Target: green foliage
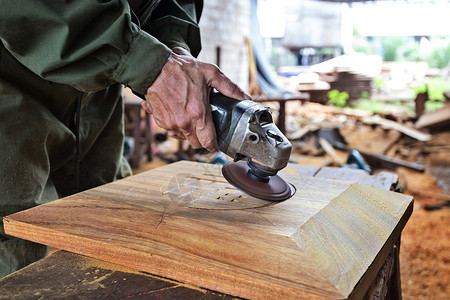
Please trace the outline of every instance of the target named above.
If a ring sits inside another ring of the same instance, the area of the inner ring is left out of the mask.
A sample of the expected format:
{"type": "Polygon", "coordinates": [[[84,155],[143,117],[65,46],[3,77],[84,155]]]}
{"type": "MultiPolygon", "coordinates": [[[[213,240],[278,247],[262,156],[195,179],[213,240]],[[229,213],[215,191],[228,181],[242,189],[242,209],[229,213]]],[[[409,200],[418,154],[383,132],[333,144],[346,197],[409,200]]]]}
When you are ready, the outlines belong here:
{"type": "Polygon", "coordinates": [[[444,101],[445,97],[444,96],[444,91],[450,89],[450,83],[440,78],[437,78],[430,80],[427,85],[428,87],[428,96],[430,100],[443,101],[444,101]]]}
{"type": "Polygon", "coordinates": [[[445,105],[445,103],[441,101],[429,101],[425,102],[425,111],[427,112],[431,112],[437,110],[441,108],[445,105]]]}
{"type": "Polygon", "coordinates": [[[361,53],[363,53],[367,55],[372,55],[376,54],[375,47],[371,45],[367,45],[369,46],[353,46],[353,48],[356,52],[361,53]]]}
{"type": "MultiPolygon", "coordinates": [[[[410,37],[394,37],[384,36],[386,37],[370,38],[365,38],[365,44],[361,43],[353,46],[355,51],[367,54],[375,54],[377,49],[376,45],[379,41],[383,50],[383,61],[424,61],[428,63],[431,68],[444,68],[450,65],[450,38],[446,36],[435,36],[430,39],[432,47],[431,53],[425,55],[420,53],[420,43],[410,37]]],[[[355,32],[354,37],[361,41],[362,37],[355,32]]]]}
{"type": "Polygon", "coordinates": [[[374,87],[378,89],[380,89],[384,87],[386,83],[385,82],[384,78],[380,76],[381,77],[374,77],[372,81],[374,87]]]}
{"type": "Polygon", "coordinates": [[[427,92],[428,88],[428,87],[427,83],[423,83],[419,84],[411,88],[417,97],[418,93],[419,94],[427,92]]]}
{"type": "Polygon", "coordinates": [[[397,59],[397,52],[400,47],[405,44],[405,40],[404,38],[396,37],[382,37],[380,38],[384,53],[383,54],[383,60],[386,61],[396,61],[397,59]]]}
{"type": "Polygon", "coordinates": [[[345,91],[341,92],[335,89],[330,91],[327,94],[328,100],[329,98],[329,103],[337,107],[345,107],[349,98],[349,94],[346,92],[345,91]]]}
{"type": "Polygon", "coordinates": [[[358,101],[355,101],[353,107],[357,109],[367,111],[373,113],[385,114],[395,112],[401,111],[409,115],[414,115],[414,106],[400,101],[393,101],[387,102],[383,101],[379,101],[371,99],[360,98],[358,101]]]}
{"type": "Polygon", "coordinates": [[[435,68],[444,68],[450,64],[450,41],[448,41],[447,45],[442,46],[434,48],[431,53],[427,58],[426,60],[430,66],[430,67],[435,68]]]}
{"type": "Polygon", "coordinates": [[[355,104],[355,108],[361,110],[367,111],[373,113],[383,113],[384,111],[385,105],[383,102],[377,101],[373,101],[369,99],[360,98],[355,104]]]}
{"type": "Polygon", "coordinates": [[[444,91],[446,91],[450,90],[450,82],[445,80],[442,78],[433,78],[412,88],[415,94],[423,93],[427,92],[429,100],[436,101],[444,101],[445,97],[444,96],[444,91]]]}
{"type": "Polygon", "coordinates": [[[425,104],[425,111],[429,112],[434,111],[441,108],[445,105],[445,101],[444,92],[450,90],[450,82],[445,80],[442,78],[433,78],[433,79],[418,85],[412,88],[415,94],[423,93],[428,92],[428,100],[425,104]]]}
{"type": "Polygon", "coordinates": [[[399,47],[397,51],[397,55],[396,56],[397,60],[402,61],[413,61],[417,62],[422,60],[419,52],[420,44],[417,42],[411,42],[407,44],[399,47]]]}

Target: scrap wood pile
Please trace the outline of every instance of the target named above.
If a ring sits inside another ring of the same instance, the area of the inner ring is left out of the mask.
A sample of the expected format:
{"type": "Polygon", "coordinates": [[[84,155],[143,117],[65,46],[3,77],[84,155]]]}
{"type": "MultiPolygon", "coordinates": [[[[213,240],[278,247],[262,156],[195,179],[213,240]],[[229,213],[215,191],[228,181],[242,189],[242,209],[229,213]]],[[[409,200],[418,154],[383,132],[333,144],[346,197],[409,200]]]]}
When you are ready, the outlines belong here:
{"type": "Polygon", "coordinates": [[[449,105],[434,113],[427,113],[417,118],[396,119],[390,116],[380,116],[361,111],[336,108],[315,103],[308,103],[289,110],[286,127],[286,134],[293,144],[292,160],[302,164],[329,165],[339,167],[360,167],[367,164],[373,172],[389,169],[397,174],[404,193],[414,196],[414,211],[402,234],[400,256],[401,279],[403,299],[446,299],[450,293],[448,285],[450,281],[450,124],[450,113],[445,112],[449,105]],[[352,150],[358,151],[363,159],[363,163],[358,165],[357,158],[350,161],[352,150]]]}
{"type": "Polygon", "coordinates": [[[345,159],[351,150],[356,150],[362,153],[376,155],[381,159],[389,160],[392,168],[402,166],[423,171],[428,155],[432,153],[443,155],[448,149],[447,141],[438,137],[445,134],[445,128],[450,128],[446,125],[439,130],[431,133],[423,129],[419,130],[415,128],[415,124],[420,122],[413,118],[395,118],[391,116],[374,115],[368,112],[354,109],[341,109],[316,103],[308,103],[294,109],[290,109],[287,117],[286,134],[292,143],[294,158],[302,155],[317,156],[327,154],[331,160],[330,164],[337,166],[345,163],[345,159]]]}

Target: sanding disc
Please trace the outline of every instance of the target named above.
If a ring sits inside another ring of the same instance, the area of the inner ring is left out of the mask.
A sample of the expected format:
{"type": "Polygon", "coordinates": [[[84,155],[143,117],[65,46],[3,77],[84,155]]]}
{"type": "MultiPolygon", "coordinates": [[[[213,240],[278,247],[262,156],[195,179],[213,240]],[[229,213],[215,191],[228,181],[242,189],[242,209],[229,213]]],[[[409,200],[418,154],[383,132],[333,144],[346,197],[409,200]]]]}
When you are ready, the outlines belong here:
{"type": "Polygon", "coordinates": [[[223,166],[222,171],[223,176],[227,179],[227,181],[240,190],[250,195],[260,199],[274,201],[281,201],[287,199],[293,195],[295,191],[295,188],[285,181],[278,175],[272,176],[268,182],[262,182],[254,180],[247,174],[249,167],[245,161],[239,161],[237,162],[228,162],[223,166]]]}

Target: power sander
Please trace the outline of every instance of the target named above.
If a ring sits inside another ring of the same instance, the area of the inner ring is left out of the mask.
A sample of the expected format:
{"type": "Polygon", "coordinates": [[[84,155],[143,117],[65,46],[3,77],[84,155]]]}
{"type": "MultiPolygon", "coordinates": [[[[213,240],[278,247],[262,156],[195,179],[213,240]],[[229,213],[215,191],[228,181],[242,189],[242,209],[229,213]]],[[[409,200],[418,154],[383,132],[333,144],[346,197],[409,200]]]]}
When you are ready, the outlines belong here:
{"type": "MultiPolygon", "coordinates": [[[[280,177],[277,172],[286,167],[291,153],[291,144],[281,131],[275,125],[269,108],[250,100],[241,101],[227,97],[220,93],[213,91],[210,96],[211,109],[220,151],[233,158],[233,162],[227,162],[222,169],[222,173],[228,182],[240,190],[254,197],[266,200],[277,201],[285,200],[293,195],[295,188],[280,177]]],[[[133,91],[138,96],[145,100],[144,96],[133,91]]]]}
{"type": "Polygon", "coordinates": [[[219,150],[235,160],[231,162],[227,162],[222,169],[223,176],[235,187],[248,194],[257,198],[274,201],[282,201],[292,196],[296,189],[280,177],[277,172],[286,167],[291,153],[291,144],[281,131],[275,125],[269,108],[250,100],[239,101],[225,96],[220,93],[212,91],[210,98],[213,118],[217,135],[219,150]]]}

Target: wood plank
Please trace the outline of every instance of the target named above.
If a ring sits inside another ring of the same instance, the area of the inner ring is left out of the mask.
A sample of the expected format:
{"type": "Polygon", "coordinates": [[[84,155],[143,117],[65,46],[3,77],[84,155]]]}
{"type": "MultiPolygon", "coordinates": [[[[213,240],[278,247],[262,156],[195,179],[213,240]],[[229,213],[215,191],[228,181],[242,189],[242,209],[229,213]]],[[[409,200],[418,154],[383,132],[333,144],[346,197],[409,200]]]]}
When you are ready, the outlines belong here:
{"type": "Polygon", "coordinates": [[[445,106],[438,110],[421,115],[415,124],[416,129],[421,129],[426,128],[433,129],[441,127],[443,128],[447,125],[447,129],[450,122],[450,102],[448,102],[445,106]]]}
{"type": "Polygon", "coordinates": [[[338,299],[347,298],[355,290],[366,290],[372,281],[364,278],[379,271],[371,269],[375,261],[387,258],[379,253],[386,247],[393,247],[388,241],[391,236],[398,236],[410,214],[412,203],[411,197],[363,185],[282,172],[281,176],[296,187],[296,194],[286,201],[275,203],[256,199],[243,194],[228,184],[220,174],[220,166],[188,162],[178,162],[15,214],[4,218],[5,229],[8,234],[100,259],[229,294],[249,298],[325,298],[338,299]]]}
{"type": "Polygon", "coordinates": [[[377,154],[385,154],[398,140],[401,136],[401,133],[398,131],[393,129],[389,130],[385,130],[379,127],[373,128],[370,126],[362,126],[352,127],[348,127],[340,128],[340,132],[344,137],[348,145],[348,149],[354,149],[360,152],[370,153],[377,154]]]}
{"type": "Polygon", "coordinates": [[[321,168],[321,166],[311,165],[305,165],[295,164],[289,163],[287,167],[282,171],[283,174],[287,174],[295,176],[297,175],[301,175],[314,177],[319,171],[321,168]]]}
{"type": "Polygon", "coordinates": [[[136,299],[188,299],[221,300],[236,299],[233,297],[216,292],[195,287],[165,278],[152,275],[121,266],[65,251],[59,251],[0,280],[0,298],[12,300],[35,299],[125,299],[129,298],[136,299]]]}
{"type": "Polygon", "coordinates": [[[323,138],[319,138],[319,143],[322,148],[332,160],[335,164],[340,165],[345,163],[345,160],[340,157],[339,156],[336,151],[333,147],[328,141],[323,138]]]}
{"type": "Polygon", "coordinates": [[[432,136],[428,133],[424,133],[413,128],[408,127],[402,124],[389,120],[382,118],[377,115],[376,116],[368,117],[362,119],[362,122],[366,124],[374,124],[382,126],[384,128],[397,130],[402,133],[416,139],[420,141],[427,141],[431,140],[432,136]]]}
{"type": "Polygon", "coordinates": [[[323,167],[316,175],[317,177],[322,178],[336,179],[347,182],[352,183],[356,183],[356,182],[379,188],[387,191],[392,190],[392,186],[398,182],[398,175],[389,172],[383,171],[378,173],[374,175],[369,175],[366,171],[358,169],[341,168],[323,167]]]}

